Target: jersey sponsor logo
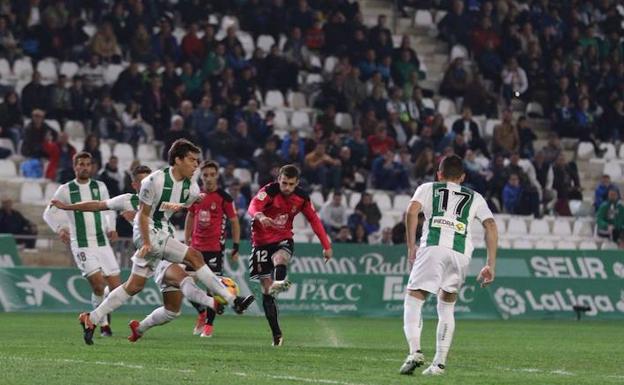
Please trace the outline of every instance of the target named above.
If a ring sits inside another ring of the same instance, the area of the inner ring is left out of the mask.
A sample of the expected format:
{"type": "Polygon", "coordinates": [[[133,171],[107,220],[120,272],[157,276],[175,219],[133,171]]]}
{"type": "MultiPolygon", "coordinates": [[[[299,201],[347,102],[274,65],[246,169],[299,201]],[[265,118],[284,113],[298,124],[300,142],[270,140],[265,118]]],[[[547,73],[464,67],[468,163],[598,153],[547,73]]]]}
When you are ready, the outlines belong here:
{"type": "Polygon", "coordinates": [[[445,228],[456,232],[460,234],[466,234],[466,225],[461,222],[455,220],[450,218],[436,216],[431,218],[431,226],[438,228],[445,228]]]}
{"type": "Polygon", "coordinates": [[[267,197],[267,193],[263,191],[259,193],[258,192],[257,199],[261,201],[262,201],[267,197]]]}
{"type": "Polygon", "coordinates": [[[175,211],[179,209],[180,209],[181,205],[177,203],[171,202],[162,202],[160,206],[160,211],[175,211]]]}
{"type": "Polygon", "coordinates": [[[215,202],[212,202],[210,206],[210,209],[214,211],[217,209],[217,206],[215,202]]]}
{"type": "Polygon", "coordinates": [[[276,225],[280,227],[284,227],[288,221],[289,215],[287,214],[280,214],[274,221],[276,225]]]}

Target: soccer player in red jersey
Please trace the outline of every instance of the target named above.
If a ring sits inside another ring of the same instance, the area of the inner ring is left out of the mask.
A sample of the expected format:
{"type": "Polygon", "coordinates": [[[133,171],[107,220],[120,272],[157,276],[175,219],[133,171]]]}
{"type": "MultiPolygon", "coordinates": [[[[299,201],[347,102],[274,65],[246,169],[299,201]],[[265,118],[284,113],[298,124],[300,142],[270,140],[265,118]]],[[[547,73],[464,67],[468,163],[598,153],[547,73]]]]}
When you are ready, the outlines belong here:
{"type": "MultiPolygon", "coordinates": [[[[225,245],[226,218],[230,221],[232,233],[233,244],[231,258],[236,262],[239,256],[238,254],[240,238],[240,226],[235,205],[231,196],[224,190],[218,187],[219,165],[213,161],[204,161],[200,168],[200,176],[203,183],[202,199],[191,205],[188,211],[185,224],[185,235],[186,243],[202,253],[205,262],[216,275],[221,276],[223,268],[223,257],[225,245]]],[[[202,337],[212,337],[213,325],[216,314],[215,310],[197,303],[191,302],[199,313],[196,325],[193,333],[202,337]]]]}
{"type": "Polygon", "coordinates": [[[290,282],[286,280],[286,267],[294,252],[293,235],[293,219],[300,211],[310,223],[323,248],[323,255],[326,261],[332,258],[333,253],[331,244],[320,219],[314,209],[308,195],[299,187],[300,171],[295,165],[284,165],[279,172],[277,182],[270,183],[262,188],[251,201],[248,212],[253,219],[252,224],[252,252],[250,256],[250,276],[252,280],[259,280],[262,288],[263,296],[263,308],[273,335],[273,346],[281,346],[283,342],[282,334],[278,321],[278,312],[275,300],[275,295],[289,288],[290,282]]]}

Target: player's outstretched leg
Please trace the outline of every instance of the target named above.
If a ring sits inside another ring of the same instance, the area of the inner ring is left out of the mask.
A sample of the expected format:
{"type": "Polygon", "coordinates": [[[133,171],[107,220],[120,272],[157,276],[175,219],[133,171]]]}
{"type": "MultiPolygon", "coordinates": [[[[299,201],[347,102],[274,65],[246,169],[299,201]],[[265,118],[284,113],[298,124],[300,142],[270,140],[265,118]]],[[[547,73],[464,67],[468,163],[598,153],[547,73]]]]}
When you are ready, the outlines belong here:
{"type": "Polygon", "coordinates": [[[137,325],[136,321],[131,321],[129,325],[131,330],[131,334],[128,338],[129,341],[134,342],[140,338],[149,329],[156,326],[163,325],[176,319],[181,313],[166,309],[164,305],[155,310],[141,321],[137,325]]]}
{"type": "Polygon", "coordinates": [[[265,314],[267,320],[271,329],[272,334],[273,338],[272,346],[281,346],[283,343],[283,339],[282,332],[279,325],[278,318],[278,308],[275,299],[272,295],[268,294],[263,294],[263,307],[265,314]]]}
{"type": "Polygon", "coordinates": [[[406,358],[399,371],[400,374],[411,375],[417,367],[423,366],[424,360],[424,356],[420,349],[420,341],[422,329],[422,307],[425,301],[412,295],[408,292],[405,297],[404,302],[404,332],[410,349],[410,353],[406,358]]]}
{"type": "Polygon", "coordinates": [[[446,302],[439,298],[438,299],[437,310],[438,316],[436,354],[431,365],[422,373],[425,375],[439,375],[444,374],[447,356],[452,342],[455,327],[454,310],[455,302],[446,302]]]}

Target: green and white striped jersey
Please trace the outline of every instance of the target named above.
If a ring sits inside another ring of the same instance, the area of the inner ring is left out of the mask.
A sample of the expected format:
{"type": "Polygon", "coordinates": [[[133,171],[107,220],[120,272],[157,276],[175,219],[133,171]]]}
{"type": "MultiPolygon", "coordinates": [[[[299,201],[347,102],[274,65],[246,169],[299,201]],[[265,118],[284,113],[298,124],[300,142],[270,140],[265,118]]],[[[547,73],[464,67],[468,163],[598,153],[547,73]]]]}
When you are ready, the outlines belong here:
{"type": "MultiPolygon", "coordinates": [[[[71,247],[76,248],[110,246],[106,232],[115,230],[115,215],[114,211],[94,212],[68,211],[58,210],[57,208],[48,206],[44,212],[43,217],[53,231],[57,232],[60,228],[69,226],[71,241],[71,247]]],[[[109,198],[109,194],[106,186],[103,182],[91,179],[86,183],[81,184],[76,179],[60,186],[54,194],[54,198],[66,204],[95,200],[105,200],[109,198]]]]}
{"type": "MultiPolygon", "coordinates": [[[[199,198],[200,189],[195,179],[184,179],[180,181],[175,181],[170,166],[161,170],[157,170],[151,174],[142,181],[139,196],[140,202],[145,204],[151,206],[149,227],[150,225],[150,230],[164,230],[173,235],[173,229],[169,222],[169,220],[174,211],[168,208],[168,203],[179,203],[188,207],[199,198]]],[[[135,219],[133,229],[136,237],[140,232],[138,224],[140,222],[135,219]]]]}
{"type": "Polygon", "coordinates": [[[134,211],[138,211],[139,203],[139,199],[137,194],[125,193],[109,199],[105,201],[106,205],[109,209],[119,212],[134,211]]]}
{"type": "Polygon", "coordinates": [[[431,246],[441,246],[446,247],[470,257],[474,249],[471,239],[472,226],[480,226],[483,221],[493,216],[484,198],[478,193],[466,187],[450,182],[429,182],[419,186],[411,200],[419,202],[422,206],[422,211],[426,217],[421,238],[420,247],[431,246]]]}

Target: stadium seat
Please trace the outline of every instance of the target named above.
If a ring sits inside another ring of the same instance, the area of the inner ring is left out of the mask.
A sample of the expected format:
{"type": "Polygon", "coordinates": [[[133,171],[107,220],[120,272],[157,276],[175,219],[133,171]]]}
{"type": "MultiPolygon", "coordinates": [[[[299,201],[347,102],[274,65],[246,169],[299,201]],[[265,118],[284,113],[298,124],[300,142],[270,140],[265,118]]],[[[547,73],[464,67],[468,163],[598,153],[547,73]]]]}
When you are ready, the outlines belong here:
{"type": "Polygon", "coordinates": [[[549,240],[545,240],[541,239],[543,240],[537,240],[535,243],[535,249],[549,250],[553,250],[555,247],[555,243],[549,240]]]}
{"type": "Polygon", "coordinates": [[[322,75],[314,73],[308,73],[305,79],[306,84],[310,85],[315,84],[322,83],[323,81],[322,75]]]}
{"type": "Polygon", "coordinates": [[[73,139],[73,138],[69,140],[69,143],[74,147],[77,152],[82,151],[82,150],[84,147],[84,140],[82,139],[73,139]]]}
{"type": "Polygon", "coordinates": [[[5,179],[9,179],[17,176],[17,172],[15,164],[13,161],[6,159],[0,159],[0,178],[5,179]]]}
{"type": "Polygon", "coordinates": [[[4,58],[0,58],[0,84],[6,85],[10,85],[14,84],[17,80],[14,76],[11,69],[8,61],[4,58]]]}
{"type": "Polygon", "coordinates": [[[477,239],[473,238],[472,241],[473,247],[476,249],[483,249],[486,247],[485,242],[483,239],[477,239]]]}
{"type": "Polygon", "coordinates": [[[516,249],[533,249],[534,247],[533,243],[529,240],[525,239],[518,239],[513,241],[513,248],[516,249]]]}
{"type": "Polygon", "coordinates": [[[320,57],[316,55],[313,54],[309,56],[309,62],[311,67],[315,69],[322,69],[323,67],[323,65],[320,57]]]}
{"type": "Polygon", "coordinates": [[[249,33],[242,31],[237,31],[237,36],[242,46],[245,53],[245,58],[247,59],[251,58],[255,49],[255,44],[253,38],[249,33]]]}
{"type": "Polygon", "coordinates": [[[620,159],[624,160],[624,144],[622,144],[619,149],[619,151],[618,155],[620,159]]]}
{"type": "Polygon", "coordinates": [[[376,192],[375,194],[374,192],[372,199],[377,205],[382,212],[386,210],[391,210],[392,206],[390,197],[387,193],[383,192],[376,192]]]}
{"type": "Polygon", "coordinates": [[[106,142],[101,142],[99,148],[101,154],[102,162],[104,164],[100,165],[103,167],[108,161],[111,155],[111,146],[106,142]]]}
{"type": "Polygon", "coordinates": [[[276,42],[272,35],[261,35],[259,36],[258,37],[256,47],[260,48],[267,53],[269,53],[271,48],[276,42]]]}
{"type": "Polygon", "coordinates": [[[612,180],[618,180],[622,179],[622,169],[619,162],[615,162],[611,161],[604,164],[603,174],[609,175],[610,176],[612,180]]]}
{"type": "Polygon", "coordinates": [[[105,68],[104,79],[105,83],[109,85],[113,85],[116,81],[118,78],[120,74],[124,69],[125,68],[121,65],[115,64],[110,64],[105,68]]]}
{"type": "Polygon", "coordinates": [[[250,171],[248,169],[244,168],[236,168],[233,173],[234,177],[236,177],[243,185],[252,183],[252,175],[250,171]]]}
{"type": "Polygon", "coordinates": [[[288,105],[292,108],[296,110],[299,109],[303,109],[308,107],[307,105],[306,98],[305,94],[304,94],[300,92],[289,92],[287,97],[288,103],[288,105]]]}
{"type": "Polygon", "coordinates": [[[558,241],[555,247],[558,250],[575,250],[577,249],[576,244],[575,242],[568,240],[561,240],[559,241],[558,241]]]}
{"type": "Polygon", "coordinates": [[[472,240],[478,239],[482,240],[484,239],[485,231],[481,223],[479,223],[476,221],[471,223],[470,227],[470,231],[472,235],[472,240]]]}
{"type": "Polygon", "coordinates": [[[293,222],[293,228],[296,229],[300,229],[302,230],[308,228],[308,223],[304,215],[300,213],[294,217],[293,222]]]}
{"type": "Polygon", "coordinates": [[[594,210],[593,205],[589,202],[578,200],[570,200],[569,205],[572,215],[578,217],[592,215],[594,210]]]}
{"type": "Polygon", "coordinates": [[[502,249],[511,249],[511,242],[507,239],[500,239],[499,242],[499,247],[502,249]]]}
{"type": "Polygon", "coordinates": [[[59,183],[54,182],[50,182],[46,184],[44,191],[44,199],[46,203],[50,201],[53,197],[54,194],[60,185],[59,183]]]}
{"type": "Polygon", "coordinates": [[[603,241],[600,249],[603,250],[617,250],[619,249],[617,244],[616,243],[611,241],[606,240],[604,241],[603,241]]]}
{"type": "Polygon", "coordinates": [[[310,237],[307,233],[295,232],[293,236],[293,241],[296,243],[309,243],[310,241],[310,237]]]}
{"type": "Polygon", "coordinates": [[[321,192],[317,191],[315,191],[310,194],[310,199],[312,202],[316,207],[316,208],[320,208],[324,203],[325,201],[321,192]]]}
{"type": "Polygon", "coordinates": [[[579,142],[577,150],[577,158],[585,160],[591,158],[595,156],[594,148],[591,142],[579,142]]]}
{"type": "Polygon", "coordinates": [[[393,228],[397,223],[392,215],[388,215],[385,212],[380,221],[380,229],[389,228],[393,228]]]}
{"type": "Polygon", "coordinates": [[[295,111],[292,116],[291,119],[291,126],[296,129],[307,128],[311,126],[310,121],[310,119],[309,114],[303,111],[295,111]]]}
{"type": "Polygon", "coordinates": [[[118,157],[120,161],[130,161],[134,160],[134,153],[133,149],[131,145],[126,143],[118,143],[114,146],[112,154],[118,157]]]}
{"type": "Polygon", "coordinates": [[[457,58],[469,59],[469,57],[468,50],[462,45],[457,44],[453,46],[450,52],[450,61],[452,61],[456,59],[457,58]]]}
{"type": "Polygon", "coordinates": [[[527,227],[526,222],[523,218],[519,217],[511,217],[508,222],[507,227],[507,229],[506,234],[526,235],[527,233],[527,227]]]}
{"type": "Polygon", "coordinates": [[[350,114],[346,113],[337,113],[335,116],[335,121],[334,121],[336,125],[344,130],[349,131],[353,130],[353,122],[350,114]]]}
{"type": "Polygon", "coordinates": [[[84,25],[82,29],[90,38],[94,36],[97,30],[97,29],[95,25],[91,23],[88,23],[84,25]]]}
{"type": "Polygon", "coordinates": [[[6,138],[0,138],[0,146],[1,148],[5,148],[11,151],[11,154],[15,154],[16,153],[13,142],[10,139],[6,138]]]}
{"type": "Polygon", "coordinates": [[[335,67],[338,62],[338,58],[334,56],[329,56],[325,58],[323,69],[325,73],[332,73],[335,67]]]}
{"type": "Polygon", "coordinates": [[[275,127],[279,129],[287,129],[288,127],[288,121],[285,112],[282,110],[275,110],[274,113],[275,113],[274,122],[275,127]]]}
{"type": "Polygon", "coordinates": [[[578,249],[581,250],[597,250],[598,248],[598,246],[596,242],[592,240],[585,240],[581,242],[580,243],[578,249]]]}
{"type": "Polygon", "coordinates": [[[415,16],[414,23],[416,27],[423,28],[434,28],[435,26],[431,12],[428,10],[424,10],[420,9],[416,11],[415,16]]]}
{"type": "Polygon", "coordinates": [[[86,137],[84,126],[82,122],[78,121],[69,120],[65,123],[64,128],[64,132],[66,132],[69,136],[69,137],[73,139],[84,138],[86,137]]]}
{"type": "Polygon", "coordinates": [[[181,44],[182,40],[186,34],[186,32],[183,28],[179,27],[177,27],[173,30],[172,34],[176,40],[177,44],[181,44]]]}
{"type": "Polygon", "coordinates": [[[265,105],[268,107],[274,108],[279,107],[284,107],[284,98],[282,93],[278,90],[270,90],[266,92],[265,100],[265,105]]]}
{"type": "Polygon", "coordinates": [[[446,16],[447,12],[448,11],[442,10],[436,10],[434,17],[434,21],[436,25],[446,16]]]}
{"type": "Polygon", "coordinates": [[[499,234],[503,234],[506,232],[507,228],[507,223],[511,216],[508,214],[494,214],[494,218],[497,225],[498,230],[499,234]]]}
{"type": "Polygon", "coordinates": [[[400,211],[402,212],[406,210],[410,202],[411,198],[411,196],[406,194],[399,194],[394,197],[393,208],[394,211],[400,211]]]}
{"type": "Polygon", "coordinates": [[[55,119],[45,119],[45,123],[57,132],[61,132],[61,127],[59,122],[55,119]]]}
{"type": "Polygon", "coordinates": [[[483,134],[485,138],[489,138],[493,137],[494,131],[495,126],[502,123],[502,121],[498,119],[488,119],[486,122],[483,134]]]}
{"type": "Polygon", "coordinates": [[[233,26],[238,28],[239,24],[238,19],[236,16],[228,15],[224,15],[221,20],[220,27],[221,30],[226,31],[229,27],[233,26]]]}
{"type": "Polygon", "coordinates": [[[359,192],[352,192],[349,197],[349,203],[348,207],[352,209],[360,202],[361,198],[361,193],[359,192]]]}
{"type": "Polygon", "coordinates": [[[13,73],[18,79],[31,81],[32,75],[34,70],[31,59],[28,57],[23,57],[16,60],[13,64],[13,73]]]}
{"type": "Polygon", "coordinates": [[[526,108],[526,112],[527,116],[532,117],[543,117],[544,113],[543,108],[541,104],[537,102],[529,102],[526,108]]]}
{"type": "Polygon", "coordinates": [[[56,64],[54,60],[55,59],[47,58],[42,60],[37,63],[37,70],[41,75],[41,83],[44,85],[49,85],[56,82],[58,78],[58,72],[56,64]]]}
{"type": "Polygon", "coordinates": [[[20,203],[37,204],[47,204],[44,201],[44,197],[42,189],[40,183],[30,181],[26,181],[22,183],[20,191],[20,203]]]}
{"type": "Polygon", "coordinates": [[[599,148],[605,151],[605,152],[602,157],[603,159],[608,160],[612,160],[617,158],[616,148],[615,148],[614,144],[605,142],[604,142],[599,145],[599,148]]]}
{"type": "Polygon", "coordinates": [[[572,234],[576,236],[589,237],[593,236],[594,231],[593,228],[592,222],[584,220],[576,220],[575,222],[574,220],[573,230],[572,234]]]}
{"type": "Polygon", "coordinates": [[[548,222],[544,219],[534,219],[530,221],[529,232],[532,235],[549,235],[550,233],[550,227],[548,222]]]}
{"type": "Polygon", "coordinates": [[[146,161],[150,161],[157,160],[158,158],[158,154],[156,149],[154,145],[145,143],[143,143],[138,145],[137,152],[137,159],[141,161],[141,162],[146,161]]]}
{"type": "Polygon", "coordinates": [[[443,115],[442,116],[446,117],[448,116],[457,114],[457,109],[455,106],[455,102],[449,99],[443,98],[438,102],[438,112],[443,115]]]}
{"type": "Polygon", "coordinates": [[[67,62],[62,62],[59,68],[59,74],[65,75],[70,81],[79,71],[79,67],[76,62],[66,61],[67,62]]]}
{"type": "Polygon", "coordinates": [[[424,107],[432,110],[436,110],[435,103],[432,98],[423,98],[422,102],[424,107]]]}
{"type": "Polygon", "coordinates": [[[569,221],[559,220],[555,220],[553,223],[552,234],[555,235],[565,237],[572,235],[572,234],[569,221]]]}

